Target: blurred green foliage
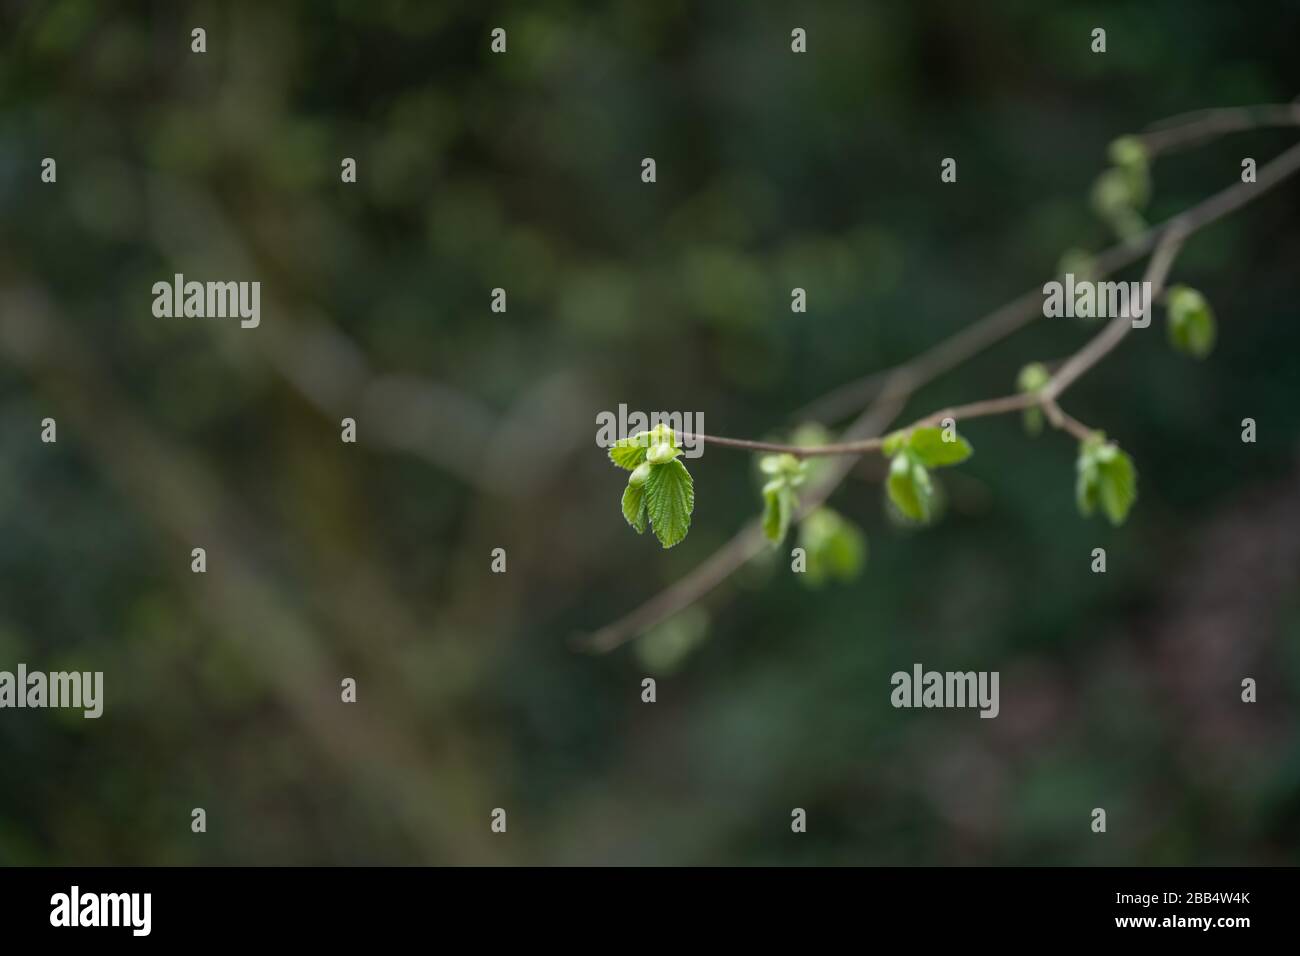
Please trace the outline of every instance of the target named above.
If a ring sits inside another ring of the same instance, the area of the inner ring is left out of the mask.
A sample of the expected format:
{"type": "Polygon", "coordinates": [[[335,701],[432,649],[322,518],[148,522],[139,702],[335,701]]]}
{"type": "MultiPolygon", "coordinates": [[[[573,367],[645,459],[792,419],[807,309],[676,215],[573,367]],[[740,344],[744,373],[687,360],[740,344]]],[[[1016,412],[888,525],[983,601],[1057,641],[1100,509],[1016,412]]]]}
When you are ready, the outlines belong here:
{"type": "MultiPolygon", "coordinates": [[[[942,477],[943,520],[919,532],[884,519],[877,478],[850,477],[832,505],[872,540],[863,574],[807,590],[774,552],[634,646],[599,657],[574,652],[570,640],[615,618],[688,571],[760,510],[751,456],[715,448],[696,463],[692,534],[670,553],[630,532],[612,501],[623,481],[591,444],[596,412],[618,407],[704,411],[712,433],[755,437],[792,426],[791,412],[838,385],[911,356],[1050,276],[1066,249],[1095,252],[1110,241],[1088,200],[1115,137],[1192,108],[1290,101],[1297,93],[1295,4],[1131,3],[420,3],[395,0],[115,4],[0,1],[0,665],[105,670],[106,716],[95,722],[42,711],[0,712],[0,863],[1295,863],[1300,830],[1300,553],[1296,450],[1300,338],[1296,182],[1190,240],[1174,272],[1213,302],[1222,327],[1213,357],[1189,363],[1156,335],[1137,336],[1069,392],[1069,411],[1120,441],[1142,471],[1142,498],[1121,530],[1073,513],[1074,443],[1053,432],[1031,443],[1011,416],[962,427],[979,453],[942,477]],[[262,327],[153,318],[149,288],[174,274],[263,281],[262,327]],[[1002,715],[891,709],[889,674],[912,666],[1001,671],[1002,715]],[[1260,703],[1240,704],[1240,677],[1260,679],[1260,703]],[[508,28],[509,53],[489,54],[488,31],[508,28]],[[489,834],[492,808],[509,810],[509,835],[489,834]],[[360,444],[339,442],[341,417],[357,418],[360,444]],[[38,442],[44,416],[59,419],[58,445],[38,442]],[[645,674],[660,675],[657,704],[640,702],[645,674]],[[38,182],[44,156],[58,158],[58,184],[38,182]],[[808,809],[808,834],[789,833],[793,806],[808,809]],[[1107,574],[1087,571],[1093,547],[1109,550],[1107,574]],[[358,703],[338,702],[342,677],[358,679],[358,703]],[[1109,811],[1105,838],[1087,827],[1094,806],[1109,811]],[[789,53],[792,27],[807,29],[809,53],[789,53]],[[939,183],[944,156],[959,159],[958,183],[939,183]],[[1108,28],[1108,53],[1088,52],[1095,25],[1108,28]],[[338,182],[345,156],[358,159],[357,185],[338,182]],[[807,314],[789,312],[793,286],[808,289],[807,314]],[[189,53],[192,27],[207,29],[207,54],[189,53]],[[640,183],[642,157],[657,158],[658,183],[640,183]],[[188,568],[194,546],[208,548],[208,574],[188,568]],[[188,830],[194,806],[208,810],[208,834],[188,830]],[[508,289],[508,313],[488,310],[494,287],[508,289]],[[1259,420],[1257,444],[1239,441],[1245,416],[1259,420]],[[508,550],[508,572],[489,572],[495,547],[508,550]]],[[[1068,354],[1093,330],[1085,322],[1043,321],[917,394],[900,420],[1008,390],[1025,363],[1068,354]]],[[[1240,134],[1154,162],[1146,217],[1157,222],[1236,180],[1243,155],[1265,161],[1295,140],[1294,130],[1240,134]]],[[[826,570],[854,563],[841,541],[826,570]]]]}

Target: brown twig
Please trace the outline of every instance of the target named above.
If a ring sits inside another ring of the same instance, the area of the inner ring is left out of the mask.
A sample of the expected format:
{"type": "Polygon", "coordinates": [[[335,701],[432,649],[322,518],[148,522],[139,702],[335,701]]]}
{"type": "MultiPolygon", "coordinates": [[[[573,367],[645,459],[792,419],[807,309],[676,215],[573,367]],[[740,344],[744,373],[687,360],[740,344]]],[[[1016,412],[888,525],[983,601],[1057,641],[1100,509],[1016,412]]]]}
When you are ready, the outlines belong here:
{"type": "Polygon", "coordinates": [[[1040,404],[1049,421],[1054,427],[1065,431],[1082,441],[1091,437],[1095,431],[1064,412],[1053,398],[1040,396],[1040,404]]]}
{"type": "MultiPolygon", "coordinates": [[[[1170,220],[1158,229],[1144,235],[1141,246],[1156,246],[1142,281],[1149,283],[1152,302],[1163,292],[1169,271],[1185,239],[1192,233],[1243,205],[1256,195],[1286,178],[1300,168],[1300,148],[1299,144],[1284,152],[1260,170],[1256,182],[1238,184],[1170,220]]],[[[955,421],[1021,410],[1056,398],[1119,344],[1133,326],[1131,318],[1125,316],[1114,319],[1079,351],[1065,360],[1042,389],[1036,392],[979,401],[938,411],[912,423],[902,430],[931,426],[949,418],[955,421]]],[[[857,455],[880,449],[884,440],[878,437],[863,440],[807,446],[687,433],[682,440],[760,452],[790,454],[800,458],[833,455],[857,455]]]]}
{"type": "MultiPolygon", "coordinates": [[[[800,458],[826,456],[857,455],[881,449],[885,441],[885,437],[874,437],[855,441],[808,446],[752,441],[686,433],[681,436],[684,442],[698,442],[753,451],[790,454],[800,458]]],[[[942,409],[912,423],[901,430],[909,430],[937,425],[950,418],[954,421],[990,416],[1023,409],[1040,403],[1035,393],[1023,393],[942,409]]]]}

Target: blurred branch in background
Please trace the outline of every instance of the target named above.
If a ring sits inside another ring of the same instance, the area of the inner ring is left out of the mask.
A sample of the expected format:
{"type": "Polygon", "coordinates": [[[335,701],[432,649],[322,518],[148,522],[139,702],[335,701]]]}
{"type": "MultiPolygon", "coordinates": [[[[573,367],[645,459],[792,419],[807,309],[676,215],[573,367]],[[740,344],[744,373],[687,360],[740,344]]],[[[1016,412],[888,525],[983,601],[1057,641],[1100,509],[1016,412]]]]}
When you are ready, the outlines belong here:
{"type": "MultiPolygon", "coordinates": [[[[566,449],[559,445],[563,431],[545,420],[529,422],[523,433],[465,392],[421,376],[376,373],[362,349],[324,315],[306,319],[291,299],[281,296],[267,303],[277,318],[262,331],[259,351],[250,354],[265,358],[308,402],[337,426],[343,416],[358,419],[360,441],[413,455],[473,486],[500,496],[522,497],[532,488],[501,463],[502,455],[517,454],[522,441],[534,446],[535,458],[558,468],[566,449]]],[[[303,281],[272,247],[263,247],[245,235],[218,202],[178,181],[154,174],[152,178],[149,207],[156,245],[176,260],[180,270],[221,263],[238,274],[276,276],[290,285],[303,281]]],[[[311,214],[319,225],[351,246],[359,241],[354,228],[322,203],[311,214]]],[[[522,409],[536,409],[540,403],[527,393],[519,402],[522,409]]],[[[551,395],[547,406],[553,415],[563,396],[551,395]]]]}
{"type": "Polygon", "coordinates": [[[1163,154],[1197,146],[1220,136],[1269,126],[1286,127],[1300,126],[1300,101],[1287,104],[1269,104],[1247,107],[1200,110],[1156,122],[1136,136],[1152,159],[1163,154]]]}
{"type": "MultiPolygon", "coordinates": [[[[404,710],[389,699],[381,707],[341,710],[338,703],[340,679],[346,672],[307,620],[279,596],[275,572],[259,555],[265,551],[255,526],[197,460],[138,421],[94,358],[62,322],[51,299],[38,288],[0,285],[0,351],[58,402],[67,437],[74,436],[153,525],[166,551],[176,554],[174,585],[189,571],[189,549],[198,543],[212,556],[201,586],[193,589],[196,615],[244,653],[259,681],[274,689],[318,749],[336,762],[340,774],[387,807],[427,859],[448,862],[490,861],[493,848],[466,820],[481,815],[482,797],[475,799],[474,769],[448,748],[436,754],[437,766],[457,779],[457,788],[445,788],[432,770],[429,741],[418,741],[408,728],[387,717],[404,710]]],[[[370,653],[364,665],[374,687],[398,688],[404,681],[399,657],[370,653]]],[[[351,633],[353,638],[371,644],[376,622],[385,618],[372,590],[367,612],[372,628],[351,633]]]]}

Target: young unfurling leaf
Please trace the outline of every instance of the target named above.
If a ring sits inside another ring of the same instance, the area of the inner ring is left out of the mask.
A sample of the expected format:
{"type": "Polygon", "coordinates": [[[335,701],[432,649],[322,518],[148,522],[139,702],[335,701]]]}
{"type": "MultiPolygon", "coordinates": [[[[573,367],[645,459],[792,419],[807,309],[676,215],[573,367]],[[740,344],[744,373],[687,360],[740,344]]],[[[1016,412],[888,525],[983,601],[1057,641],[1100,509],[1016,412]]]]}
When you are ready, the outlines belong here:
{"type": "Polygon", "coordinates": [[[771,476],[762,489],[764,507],[761,525],[765,536],[774,545],[778,545],[785,537],[798,506],[798,499],[795,490],[804,482],[808,467],[807,462],[791,454],[765,455],[759,462],[759,468],[764,475],[771,476]]]}
{"type": "Polygon", "coordinates": [[[647,512],[645,482],[634,484],[630,481],[625,489],[622,501],[623,514],[629,525],[641,535],[646,530],[647,512]]]}
{"type": "MultiPolygon", "coordinates": [[[[1042,363],[1035,362],[1024,366],[1018,375],[1017,384],[1018,390],[1023,393],[1035,393],[1044,387],[1050,380],[1050,373],[1042,363]]],[[[1044,421],[1042,409],[1036,405],[1025,409],[1023,413],[1023,420],[1026,431],[1031,437],[1036,437],[1041,433],[1044,421]]]]}
{"type": "Polygon", "coordinates": [[[1138,211],[1145,207],[1150,197],[1150,177],[1148,153],[1140,139],[1129,136],[1117,139],[1110,145],[1109,155],[1114,165],[1102,173],[1094,183],[1090,198],[1095,212],[1112,227],[1121,238],[1129,238],[1145,228],[1145,221],[1138,211]]]}
{"type": "Polygon", "coordinates": [[[955,465],[964,461],[972,455],[973,449],[965,439],[954,433],[954,439],[949,441],[944,440],[942,429],[935,427],[916,428],[911,432],[908,448],[921,464],[929,468],[955,465]]]}
{"type": "Polygon", "coordinates": [[[762,492],[764,504],[762,524],[764,534],[773,545],[779,544],[785,537],[797,505],[795,494],[788,484],[778,479],[774,479],[765,485],[762,492]]]}
{"type": "Polygon", "coordinates": [[[631,471],[622,499],[623,517],[638,534],[643,533],[649,524],[665,549],[673,546],[686,537],[694,504],[693,480],[679,457],[683,452],[677,445],[675,432],[665,424],[620,440],[608,450],[613,464],[631,471]]]}
{"type": "Polygon", "coordinates": [[[1123,524],[1136,498],[1136,470],[1130,457],[1113,443],[1107,442],[1104,433],[1097,432],[1081,443],[1077,466],[1076,499],[1080,512],[1086,517],[1091,516],[1099,507],[1115,527],[1123,524]]]}
{"type": "Polygon", "coordinates": [[[640,432],[617,441],[609,448],[608,455],[611,461],[618,467],[631,471],[647,460],[650,454],[657,454],[663,460],[669,457],[676,457],[670,451],[656,450],[665,445],[669,449],[677,449],[676,433],[671,427],[661,424],[652,429],[640,432]]]}
{"type": "Polygon", "coordinates": [[[1115,165],[1122,169],[1129,170],[1136,169],[1144,171],[1148,170],[1149,162],[1148,151],[1139,138],[1132,136],[1121,136],[1110,143],[1108,149],[1108,156],[1115,165]]]}
{"type": "Polygon", "coordinates": [[[683,540],[689,530],[690,520],[694,505],[693,480],[683,463],[676,457],[663,463],[653,465],[645,486],[645,501],[651,527],[664,548],[670,548],[683,540]]]}
{"type": "Polygon", "coordinates": [[[803,469],[803,463],[795,455],[784,453],[764,456],[759,461],[759,469],[764,475],[777,476],[787,476],[793,479],[802,475],[803,469]]]}
{"type": "Polygon", "coordinates": [[[1136,471],[1129,456],[1112,445],[1107,451],[1113,452],[1113,456],[1102,454],[1101,459],[1101,468],[1100,497],[1102,508],[1112,524],[1118,526],[1124,522],[1136,498],[1136,471]]]}
{"type": "Polygon", "coordinates": [[[1199,359],[1207,356],[1213,349],[1216,337],[1216,325],[1213,313],[1204,297],[1196,290],[1183,285],[1171,287],[1167,294],[1168,328],[1169,339],[1174,348],[1199,359]]]}
{"type": "Polygon", "coordinates": [[[973,448],[968,442],[954,431],[950,440],[944,438],[945,429],[934,427],[919,427],[909,430],[901,430],[886,436],[881,446],[883,454],[891,459],[905,452],[910,453],[918,462],[927,467],[943,467],[961,463],[973,454],[973,448]]]}
{"type": "Polygon", "coordinates": [[[927,468],[905,450],[893,458],[886,486],[889,498],[904,516],[918,522],[927,523],[931,516],[932,486],[927,468]]]}
{"type": "Polygon", "coordinates": [[[891,459],[890,471],[886,484],[887,495],[902,515],[914,521],[925,523],[931,520],[934,491],[928,469],[959,464],[971,456],[973,449],[965,439],[953,432],[950,440],[945,440],[946,429],[934,427],[921,427],[892,433],[882,442],[882,452],[891,459]]]}
{"type": "Polygon", "coordinates": [[[645,461],[648,449],[648,442],[640,442],[640,437],[649,433],[643,432],[637,435],[618,440],[608,451],[609,458],[616,466],[628,470],[633,470],[645,461]]]}

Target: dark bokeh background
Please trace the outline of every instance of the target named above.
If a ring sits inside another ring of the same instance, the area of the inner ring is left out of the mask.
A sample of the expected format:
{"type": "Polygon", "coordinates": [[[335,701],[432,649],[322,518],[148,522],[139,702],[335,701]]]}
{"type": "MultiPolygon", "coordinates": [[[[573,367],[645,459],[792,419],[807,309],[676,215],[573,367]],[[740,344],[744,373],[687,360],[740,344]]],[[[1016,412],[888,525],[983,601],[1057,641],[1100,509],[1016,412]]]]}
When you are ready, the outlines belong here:
{"type": "MultiPolygon", "coordinates": [[[[694,464],[698,505],[691,536],[671,552],[627,529],[617,507],[624,480],[593,445],[596,412],[618,407],[700,411],[710,432],[756,438],[791,426],[791,412],[836,386],[910,357],[1051,275],[1063,250],[1111,243],[1086,200],[1111,138],[1188,109],[1290,101],[1299,91],[1296,3],[469,3],[357,2],[116,4],[0,1],[0,667],[103,669],[108,702],[98,722],[64,711],[0,711],[0,863],[1296,863],[1300,831],[1300,406],[1299,180],[1193,238],[1173,274],[1205,291],[1221,318],[1221,347],[1203,364],[1171,353],[1158,320],[1069,392],[1067,410],[1120,440],[1139,465],[1140,501],[1122,530],[1074,513],[1072,442],[1056,433],[1028,440],[1013,416],[969,423],[976,456],[948,478],[944,521],[917,534],[886,520],[877,480],[853,476],[831,501],[869,535],[871,558],[857,581],[809,590],[779,560],[757,563],[650,637],[601,657],[575,652],[569,642],[628,611],[702,561],[760,507],[751,456],[715,448],[694,464]],[[890,708],[888,675],[911,666],[1001,671],[1001,717],[890,708]],[[261,279],[263,326],[152,317],[150,285],[179,271],[194,279],[261,279]],[[640,703],[640,678],[658,672],[659,703],[640,703]],[[488,54],[489,29],[508,28],[509,54],[488,54]],[[339,442],[341,417],[358,418],[361,444],[339,442]],[[943,156],[959,158],[958,184],[938,182],[943,156]],[[790,287],[809,290],[808,314],[790,314],[790,287]],[[358,158],[359,183],[339,183],[341,157],[358,158]],[[359,703],[339,703],[341,677],[358,678],[359,703]],[[509,834],[488,832],[492,807],[509,810],[509,834]],[[810,53],[789,53],[793,26],[808,29],[810,53]],[[1089,53],[1091,27],[1107,27],[1109,52],[1089,53]],[[189,53],[191,27],[207,28],[208,54],[189,53]],[[58,159],[58,184],[38,182],[42,157],[58,159]],[[1259,703],[1240,703],[1241,677],[1259,680],[1259,703]],[[44,416],[58,418],[58,445],[38,441],[44,416]],[[790,834],[793,806],[809,810],[809,833],[790,834]],[[209,573],[190,573],[193,546],[208,548],[209,573]],[[640,183],[641,157],[657,158],[658,184],[640,183]],[[488,310],[494,286],[508,288],[508,314],[488,310]],[[1091,808],[1107,808],[1109,833],[1089,831],[1091,808]],[[207,809],[208,834],[190,833],[190,809],[207,809]],[[1087,570],[1096,546],[1109,550],[1108,574],[1087,570]],[[1258,444],[1238,440],[1244,416],[1258,419],[1258,444]],[[494,547],[507,548],[508,573],[488,572],[494,547]]],[[[917,394],[902,417],[1009,391],[1024,361],[1068,355],[1093,331],[1084,322],[1042,321],[917,394]]],[[[1243,155],[1263,162],[1296,140],[1295,129],[1238,134],[1156,162],[1151,219],[1160,220],[1237,180],[1243,155]]]]}

